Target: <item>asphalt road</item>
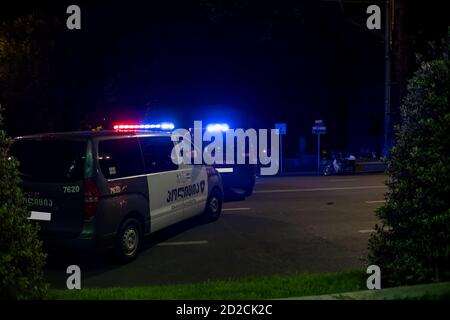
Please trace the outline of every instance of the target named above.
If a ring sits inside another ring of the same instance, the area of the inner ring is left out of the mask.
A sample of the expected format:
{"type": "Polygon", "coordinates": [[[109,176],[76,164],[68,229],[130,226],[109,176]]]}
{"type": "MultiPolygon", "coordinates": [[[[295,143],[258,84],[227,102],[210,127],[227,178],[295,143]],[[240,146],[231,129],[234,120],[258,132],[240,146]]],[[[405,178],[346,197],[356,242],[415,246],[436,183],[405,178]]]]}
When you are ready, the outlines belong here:
{"type": "Polygon", "coordinates": [[[359,269],[363,266],[362,258],[366,255],[367,242],[377,220],[373,210],[382,204],[386,190],[384,185],[385,175],[368,175],[317,177],[275,177],[259,178],[253,195],[243,201],[230,201],[225,203],[222,216],[217,222],[205,224],[195,219],[171,227],[149,238],[144,249],[136,260],[126,265],[115,264],[107,255],[85,258],[72,255],[50,256],[46,274],[51,284],[56,287],[66,287],[66,267],[71,264],[79,265],[82,272],[82,287],[138,286],[160,284],[190,283],[209,280],[230,279],[261,275],[288,274],[299,272],[328,272],[359,269]]]}

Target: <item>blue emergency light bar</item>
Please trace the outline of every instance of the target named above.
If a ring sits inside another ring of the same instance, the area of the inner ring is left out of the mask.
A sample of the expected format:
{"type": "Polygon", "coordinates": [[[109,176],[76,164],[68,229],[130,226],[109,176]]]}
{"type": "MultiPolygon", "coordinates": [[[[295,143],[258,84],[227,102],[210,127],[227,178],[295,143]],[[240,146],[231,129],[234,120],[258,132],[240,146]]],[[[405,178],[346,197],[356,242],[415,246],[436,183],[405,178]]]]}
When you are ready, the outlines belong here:
{"type": "Polygon", "coordinates": [[[229,128],[228,124],[209,124],[208,126],[207,124],[206,130],[210,132],[225,132],[230,129],[229,128]]]}

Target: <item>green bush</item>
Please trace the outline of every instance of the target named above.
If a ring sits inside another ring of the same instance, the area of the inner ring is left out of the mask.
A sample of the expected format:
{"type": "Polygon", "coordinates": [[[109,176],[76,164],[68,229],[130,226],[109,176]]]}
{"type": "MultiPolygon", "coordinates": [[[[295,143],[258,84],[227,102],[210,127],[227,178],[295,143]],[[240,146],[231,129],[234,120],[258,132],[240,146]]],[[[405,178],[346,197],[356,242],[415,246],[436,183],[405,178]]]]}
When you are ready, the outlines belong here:
{"type": "Polygon", "coordinates": [[[423,63],[408,84],[408,94],[401,108],[401,123],[397,130],[397,140],[392,152],[392,159],[388,161],[389,187],[386,204],[376,212],[382,222],[369,241],[369,263],[378,265],[381,269],[383,286],[388,286],[450,280],[450,105],[450,92],[448,48],[448,41],[441,54],[429,61],[423,63]]]}
{"type": "MultiPolygon", "coordinates": [[[[47,287],[44,280],[43,271],[46,257],[42,250],[42,243],[37,239],[38,226],[28,221],[29,212],[23,202],[24,197],[19,186],[20,181],[18,173],[18,164],[16,160],[10,158],[8,154],[11,141],[3,130],[0,130],[0,299],[41,299],[46,295],[47,287]]],[[[0,126],[3,121],[0,114],[0,126]]]]}

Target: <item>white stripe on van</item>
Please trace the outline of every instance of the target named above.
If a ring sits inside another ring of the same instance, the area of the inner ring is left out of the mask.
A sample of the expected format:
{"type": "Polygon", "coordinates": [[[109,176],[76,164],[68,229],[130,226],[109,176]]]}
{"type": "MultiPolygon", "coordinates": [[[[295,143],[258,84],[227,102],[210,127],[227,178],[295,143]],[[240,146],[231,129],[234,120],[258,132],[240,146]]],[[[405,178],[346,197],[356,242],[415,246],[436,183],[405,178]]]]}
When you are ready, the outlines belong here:
{"type": "Polygon", "coordinates": [[[216,170],[220,173],[233,173],[233,171],[234,171],[232,167],[230,168],[216,168],[216,170]]]}
{"type": "Polygon", "coordinates": [[[47,221],[51,221],[51,213],[47,212],[31,211],[31,213],[30,217],[27,218],[31,220],[47,221]]]}

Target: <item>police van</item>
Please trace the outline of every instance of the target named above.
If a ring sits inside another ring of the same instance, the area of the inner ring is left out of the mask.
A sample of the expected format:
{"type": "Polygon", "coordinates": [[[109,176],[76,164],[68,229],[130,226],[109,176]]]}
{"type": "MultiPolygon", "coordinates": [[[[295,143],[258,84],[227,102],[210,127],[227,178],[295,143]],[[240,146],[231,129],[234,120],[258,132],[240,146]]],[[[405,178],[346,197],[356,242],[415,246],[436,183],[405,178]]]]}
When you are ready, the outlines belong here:
{"type": "Polygon", "coordinates": [[[221,213],[223,192],[220,174],[212,167],[200,165],[175,164],[172,152],[174,145],[169,132],[151,131],[122,131],[74,132],[34,135],[15,138],[12,149],[13,156],[19,160],[22,180],[22,187],[26,195],[25,201],[31,211],[30,219],[38,221],[41,226],[41,236],[45,243],[61,245],[83,250],[114,248],[117,257],[123,261],[133,260],[138,253],[144,236],[194,216],[201,215],[211,221],[217,220],[221,213]]]}

